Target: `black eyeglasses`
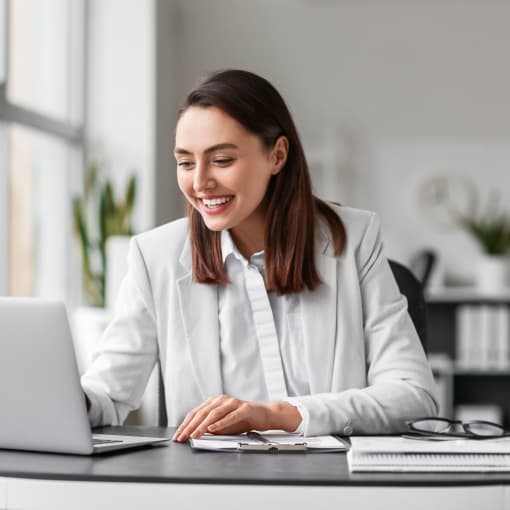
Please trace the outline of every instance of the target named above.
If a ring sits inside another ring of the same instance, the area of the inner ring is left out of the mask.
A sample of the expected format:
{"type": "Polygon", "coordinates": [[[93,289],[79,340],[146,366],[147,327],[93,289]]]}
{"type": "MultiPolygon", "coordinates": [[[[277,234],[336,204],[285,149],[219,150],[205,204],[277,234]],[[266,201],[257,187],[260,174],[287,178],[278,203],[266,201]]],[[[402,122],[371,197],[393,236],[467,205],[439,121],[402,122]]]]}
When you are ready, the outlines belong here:
{"type": "Polygon", "coordinates": [[[501,425],[486,421],[478,420],[465,422],[438,417],[433,418],[420,418],[416,420],[406,422],[410,431],[422,435],[428,435],[432,436],[436,435],[458,437],[467,437],[484,439],[501,437],[507,435],[506,431],[501,425]]]}

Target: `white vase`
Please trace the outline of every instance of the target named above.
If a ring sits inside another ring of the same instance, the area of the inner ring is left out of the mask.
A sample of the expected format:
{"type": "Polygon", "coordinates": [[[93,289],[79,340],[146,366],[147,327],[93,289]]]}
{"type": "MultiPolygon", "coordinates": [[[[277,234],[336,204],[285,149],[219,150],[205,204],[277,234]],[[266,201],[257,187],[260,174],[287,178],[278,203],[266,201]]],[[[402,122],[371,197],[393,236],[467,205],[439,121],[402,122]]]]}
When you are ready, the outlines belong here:
{"type": "Polygon", "coordinates": [[[485,293],[498,293],[508,291],[508,277],[509,261],[507,257],[503,256],[482,254],[479,260],[476,273],[476,286],[479,291],[485,293]]]}

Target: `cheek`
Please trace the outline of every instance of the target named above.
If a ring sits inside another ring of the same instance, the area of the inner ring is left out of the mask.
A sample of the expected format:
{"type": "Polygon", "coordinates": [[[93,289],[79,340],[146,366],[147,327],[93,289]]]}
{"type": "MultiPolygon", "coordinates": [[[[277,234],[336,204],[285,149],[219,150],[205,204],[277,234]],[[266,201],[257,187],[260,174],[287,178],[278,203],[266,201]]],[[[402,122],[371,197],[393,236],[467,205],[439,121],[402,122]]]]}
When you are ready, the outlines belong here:
{"type": "Polygon", "coordinates": [[[245,188],[248,193],[254,198],[252,199],[259,201],[263,199],[266,194],[269,185],[270,175],[268,175],[264,172],[260,172],[259,174],[253,175],[251,179],[245,182],[245,188]]]}
{"type": "Polygon", "coordinates": [[[177,180],[178,186],[183,194],[188,195],[189,195],[192,187],[192,179],[188,175],[178,171],[177,174],[177,180]]]}
{"type": "Polygon", "coordinates": [[[272,175],[265,164],[254,164],[246,168],[245,171],[236,176],[236,181],[231,183],[234,189],[242,190],[245,194],[249,194],[254,199],[259,199],[264,196],[267,190],[270,179],[272,175]]]}

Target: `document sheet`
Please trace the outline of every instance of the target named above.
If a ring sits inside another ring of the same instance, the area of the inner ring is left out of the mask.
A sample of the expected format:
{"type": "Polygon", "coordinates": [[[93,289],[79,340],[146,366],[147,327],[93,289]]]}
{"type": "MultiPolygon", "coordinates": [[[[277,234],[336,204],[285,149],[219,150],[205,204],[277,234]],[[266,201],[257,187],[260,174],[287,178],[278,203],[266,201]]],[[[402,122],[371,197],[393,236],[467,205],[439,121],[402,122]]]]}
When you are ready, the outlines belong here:
{"type": "Polygon", "coordinates": [[[260,434],[261,439],[253,438],[245,434],[237,435],[215,435],[205,434],[199,439],[190,439],[191,448],[215,451],[233,451],[233,452],[245,450],[273,450],[289,451],[294,450],[324,452],[329,452],[346,451],[349,447],[348,443],[339,438],[330,435],[322,436],[305,437],[294,434],[272,433],[265,434],[260,434]],[[258,448],[264,445],[268,448],[258,448]],[[242,448],[245,444],[247,448],[242,448]]]}

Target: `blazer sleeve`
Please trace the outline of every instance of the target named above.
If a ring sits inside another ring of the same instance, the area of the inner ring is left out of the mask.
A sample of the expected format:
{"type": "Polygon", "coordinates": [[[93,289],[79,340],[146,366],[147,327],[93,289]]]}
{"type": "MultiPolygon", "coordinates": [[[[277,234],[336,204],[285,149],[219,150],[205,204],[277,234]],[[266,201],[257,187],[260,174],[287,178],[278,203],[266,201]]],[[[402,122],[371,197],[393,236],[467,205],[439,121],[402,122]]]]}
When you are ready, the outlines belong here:
{"type": "Polygon", "coordinates": [[[364,349],[366,360],[366,387],[349,389],[336,393],[325,393],[287,399],[305,407],[307,418],[305,435],[315,435],[328,433],[353,434],[373,434],[396,433],[406,430],[405,422],[419,417],[435,415],[437,411],[433,377],[418,336],[408,313],[406,298],[401,295],[383,251],[378,218],[373,213],[355,253],[357,264],[363,316],[364,349]]]}
{"type": "Polygon", "coordinates": [[[139,407],[149,378],[158,356],[156,322],[149,279],[143,257],[136,238],[132,238],[128,253],[128,269],[127,274],[121,284],[115,308],[114,318],[105,331],[99,347],[94,356],[92,364],[81,378],[82,388],[90,401],[89,418],[92,426],[122,424],[130,411],[139,407]]]}

